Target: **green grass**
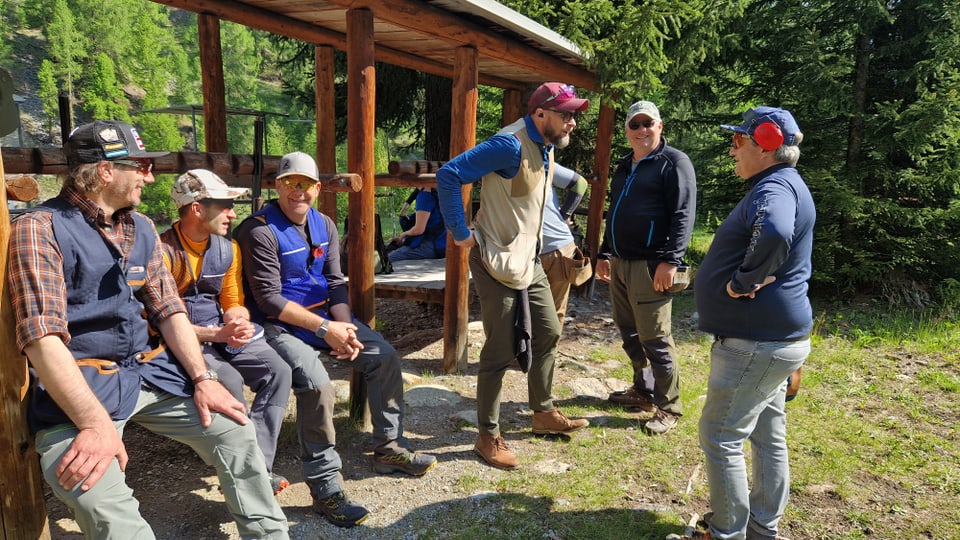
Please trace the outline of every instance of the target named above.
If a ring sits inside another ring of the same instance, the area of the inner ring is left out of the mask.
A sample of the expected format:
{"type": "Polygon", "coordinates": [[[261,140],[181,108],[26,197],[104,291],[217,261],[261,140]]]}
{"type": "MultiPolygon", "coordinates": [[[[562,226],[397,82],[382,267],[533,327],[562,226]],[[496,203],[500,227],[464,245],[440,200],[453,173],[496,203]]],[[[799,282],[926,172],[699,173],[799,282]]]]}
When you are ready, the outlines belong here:
{"type": "MultiPolygon", "coordinates": [[[[960,337],[956,323],[933,315],[831,306],[818,312],[817,329],[799,397],[788,405],[792,477],[791,500],[780,532],[793,539],[960,538],[960,409],[957,404],[960,387],[960,337]]],[[[533,439],[532,450],[522,457],[527,464],[548,458],[575,465],[565,474],[541,474],[528,465],[508,475],[463,476],[454,488],[464,496],[443,509],[444,519],[424,519],[420,538],[454,538],[663,539],[668,533],[680,533],[689,515],[710,510],[696,430],[709,370],[709,340],[699,333],[682,329],[676,335],[681,361],[683,418],[676,429],[664,438],[644,435],[637,414],[594,401],[574,400],[564,403],[565,412],[575,416],[603,408],[606,419],[571,440],[533,439]],[[471,496],[478,493],[491,493],[479,499],[471,496]]],[[[606,375],[629,381],[630,366],[616,341],[590,352],[589,362],[618,364],[606,375]]],[[[674,314],[693,312],[692,295],[683,294],[675,301],[674,314]]]]}

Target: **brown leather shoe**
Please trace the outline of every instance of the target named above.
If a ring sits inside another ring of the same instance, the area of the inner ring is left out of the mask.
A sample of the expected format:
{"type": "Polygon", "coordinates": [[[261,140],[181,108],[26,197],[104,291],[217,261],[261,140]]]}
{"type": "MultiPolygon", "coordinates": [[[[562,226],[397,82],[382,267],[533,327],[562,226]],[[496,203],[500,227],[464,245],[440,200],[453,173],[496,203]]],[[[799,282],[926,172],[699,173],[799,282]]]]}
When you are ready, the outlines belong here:
{"type": "Polygon", "coordinates": [[[609,401],[627,408],[639,409],[645,412],[655,412],[657,408],[655,404],[647,397],[637,391],[633,386],[625,390],[613,392],[608,397],[609,401]]]}
{"type": "Polygon", "coordinates": [[[478,437],[474,447],[474,452],[490,465],[497,468],[508,470],[519,468],[519,463],[517,458],[508,448],[503,438],[499,435],[486,435],[480,434],[478,437]]]}
{"type": "Polygon", "coordinates": [[[589,421],[585,419],[569,419],[557,409],[547,411],[534,411],[533,426],[532,430],[534,434],[568,434],[579,430],[589,425],[589,421]]]}

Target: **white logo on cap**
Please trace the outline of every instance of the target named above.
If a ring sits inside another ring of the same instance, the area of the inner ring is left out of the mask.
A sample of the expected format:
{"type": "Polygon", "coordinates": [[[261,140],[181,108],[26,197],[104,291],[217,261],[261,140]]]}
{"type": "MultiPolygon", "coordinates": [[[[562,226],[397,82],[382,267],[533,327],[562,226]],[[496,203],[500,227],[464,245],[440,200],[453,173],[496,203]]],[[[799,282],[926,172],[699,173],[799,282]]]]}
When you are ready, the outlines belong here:
{"type": "Polygon", "coordinates": [[[141,150],[145,150],[145,147],[140,136],[135,128],[131,126],[131,131],[134,137],[137,147],[141,150]]]}
{"type": "Polygon", "coordinates": [[[112,127],[107,127],[99,131],[98,135],[102,141],[107,142],[115,142],[120,141],[120,136],[116,129],[112,127]]]}

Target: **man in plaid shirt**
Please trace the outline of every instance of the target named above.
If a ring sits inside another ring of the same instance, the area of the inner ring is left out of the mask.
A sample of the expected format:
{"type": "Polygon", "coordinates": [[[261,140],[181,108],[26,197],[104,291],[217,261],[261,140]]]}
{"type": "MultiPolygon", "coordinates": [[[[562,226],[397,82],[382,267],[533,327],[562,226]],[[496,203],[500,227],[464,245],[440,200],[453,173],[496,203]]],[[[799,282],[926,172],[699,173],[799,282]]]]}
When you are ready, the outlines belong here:
{"type": "Polygon", "coordinates": [[[204,461],[216,468],[228,507],[243,538],[288,538],[286,519],[274,498],[252,425],[247,422],[245,407],[218,382],[215,372],[208,370],[173,279],[164,264],[157,234],[150,220],[132,209],[139,204],[144,185],[153,182],[152,159],[166,153],[147,152],[135,128],[122,122],[95,121],[74,129],[64,147],[70,167],[61,194],[14,221],[10,241],[9,285],[17,322],[17,345],[28,357],[33,377],[28,416],[45,478],[55,495],[69,507],[87,538],[155,538],[124,478],[128,457],[120,433],[130,419],[152,431],[190,445],[204,461]],[[151,345],[147,321],[158,329],[169,352],[151,345]]]}

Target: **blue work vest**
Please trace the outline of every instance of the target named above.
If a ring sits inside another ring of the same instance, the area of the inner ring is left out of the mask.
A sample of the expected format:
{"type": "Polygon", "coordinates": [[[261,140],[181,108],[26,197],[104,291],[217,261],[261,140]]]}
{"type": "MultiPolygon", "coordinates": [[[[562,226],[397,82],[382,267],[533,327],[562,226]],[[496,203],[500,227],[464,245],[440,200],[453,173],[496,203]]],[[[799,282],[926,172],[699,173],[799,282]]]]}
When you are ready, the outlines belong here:
{"type": "MultiPolygon", "coordinates": [[[[309,246],[295,227],[276,204],[269,204],[253,216],[263,216],[278,240],[281,284],[281,295],[288,300],[296,303],[326,318],[330,318],[326,308],[329,297],[328,283],[323,273],[329,241],[329,237],[323,217],[316,209],[310,208],[307,215],[307,227],[310,238],[309,246]]],[[[317,347],[330,348],[327,343],[308,330],[279,321],[273,321],[307,343],[317,347]]]]}
{"type": "MultiPolygon", "coordinates": [[[[146,268],[156,244],[153,225],[139,214],[133,214],[136,229],[134,247],[126,259],[75,206],[57,196],[32,211],[50,212],[52,219],[53,231],[63,258],[63,274],[67,292],[67,322],[71,339],[67,346],[74,357],[86,382],[114,421],[125,419],[134,411],[143,380],[162,390],[184,397],[192,395],[192,387],[183,367],[164,351],[146,356],[152,348],[143,305],[135,295],[147,280],[146,268]]],[[[31,394],[29,420],[31,432],[71,421],[50,396],[42,382],[38,381],[31,394]]]]}

